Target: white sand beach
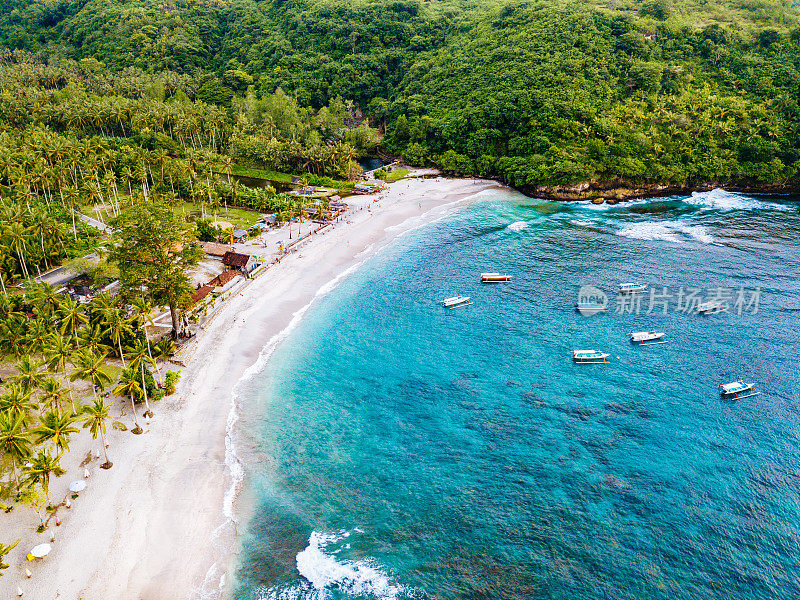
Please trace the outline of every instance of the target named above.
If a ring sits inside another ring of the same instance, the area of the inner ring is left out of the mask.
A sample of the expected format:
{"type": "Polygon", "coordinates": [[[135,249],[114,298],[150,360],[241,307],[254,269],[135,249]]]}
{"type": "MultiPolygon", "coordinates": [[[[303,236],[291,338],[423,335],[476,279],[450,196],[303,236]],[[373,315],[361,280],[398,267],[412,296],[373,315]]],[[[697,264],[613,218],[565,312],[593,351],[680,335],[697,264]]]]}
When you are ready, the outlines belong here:
{"type": "MultiPolygon", "coordinates": [[[[195,339],[181,349],[182,376],[177,393],[152,406],[156,416],[147,422],[144,435],[134,436],[128,431],[109,431],[110,453],[114,466],[108,471],[98,468],[103,459],[92,458],[86,466],[77,464],[87,456],[90,440],[85,431],[75,438],[73,451],[64,459],[67,474],[50,483],[55,503],[68,496],[69,481],[83,478],[84,468],[89,469],[88,488],[72,501],[72,507],[58,509],[59,527],[52,518],[47,532],[36,534],[37,517],[23,506],[0,516],[0,541],[7,543],[22,539],[6,560],[10,565],[0,579],[0,598],[16,597],[19,586],[27,599],[136,600],[181,600],[224,597],[237,541],[237,524],[228,517],[236,514],[237,465],[226,431],[235,425],[237,409],[233,402],[235,385],[248,373],[264,367],[263,348],[276,345],[289,325],[299,319],[318,294],[409,228],[445,215],[477,193],[497,185],[493,181],[440,179],[408,179],[392,184],[377,200],[368,196],[352,198],[352,212],[324,232],[310,237],[279,263],[270,267],[229,300],[195,339]],[[53,551],[44,560],[28,561],[25,556],[35,544],[48,541],[54,533],[53,551]]],[[[116,416],[123,399],[116,399],[114,412],[116,416]]],[[[131,424],[130,414],[120,419],[131,424]]]]}

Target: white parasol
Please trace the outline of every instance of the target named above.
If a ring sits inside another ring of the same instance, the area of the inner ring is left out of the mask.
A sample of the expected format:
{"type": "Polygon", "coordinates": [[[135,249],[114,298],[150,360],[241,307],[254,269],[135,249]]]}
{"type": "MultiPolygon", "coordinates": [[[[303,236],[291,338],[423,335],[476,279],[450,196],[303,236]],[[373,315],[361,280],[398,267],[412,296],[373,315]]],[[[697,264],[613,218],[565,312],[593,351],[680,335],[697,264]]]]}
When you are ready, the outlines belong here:
{"type": "Polygon", "coordinates": [[[34,547],[30,552],[31,556],[38,558],[42,558],[46,556],[50,553],[51,549],[51,545],[48,543],[43,543],[34,547]]]}
{"type": "Polygon", "coordinates": [[[76,480],[71,482],[69,486],[69,490],[74,493],[77,493],[82,491],[86,488],[87,484],[85,480],[76,480]]]}

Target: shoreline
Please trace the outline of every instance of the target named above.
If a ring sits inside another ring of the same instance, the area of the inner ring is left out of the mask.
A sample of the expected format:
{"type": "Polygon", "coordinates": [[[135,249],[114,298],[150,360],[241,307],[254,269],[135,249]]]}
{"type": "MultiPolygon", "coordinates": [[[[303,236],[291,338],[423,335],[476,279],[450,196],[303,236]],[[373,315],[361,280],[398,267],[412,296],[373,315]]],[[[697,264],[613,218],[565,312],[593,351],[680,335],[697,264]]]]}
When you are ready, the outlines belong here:
{"type": "MultiPolygon", "coordinates": [[[[755,185],[743,183],[705,181],[682,185],[658,183],[643,183],[639,184],[619,179],[609,180],[588,180],[572,185],[525,185],[517,187],[513,186],[509,187],[531,198],[561,202],[578,202],[587,201],[597,204],[614,204],[636,200],[681,195],[690,195],[695,192],[707,192],[718,188],[729,192],[753,195],[793,195],[800,194],[800,182],[790,182],[782,184],[769,184],[755,185]]],[[[503,185],[509,185],[499,179],[493,179],[503,185]]]]}
{"type": "MultiPolygon", "coordinates": [[[[0,524],[3,543],[23,539],[6,559],[10,566],[0,579],[0,592],[11,598],[21,586],[25,598],[136,599],[223,599],[233,577],[238,543],[247,511],[236,504],[243,476],[234,441],[239,412],[238,389],[266,366],[274,348],[296,327],[313,304],[377,252],[409,230],[444,217],[482,191],[502,187],[495,181],[409,178],[394,183],[378,197],[364,196],[361,208],[356,199],[340,224],[308,239],[232,297],[199,336],[182,346],[177,359],[186,364],[176,393],[153,406],[157,416],[149,420],[141,437],[109,428],[110,455],[115,467],[102,472],[93,453],[84,459],[91,474],[87,489],[72,501],[72,508],[59,514],[64,524],[35,534],[36,517],[21,506],[0,524]],[[25,556],[31,546],[48,540],[51,532],[56,535],[52,553],[43,561],[27,562],[25,556]],[[32,570],[33,578],[25,578],[25,568],[32,570]]],[[[71,479],[81,478],[83,447],[95,449],[80,436],[65,463],[67,474],[51,483],[53,501],[58,502],[71,479]]],[[[116,399],[114,415],[123,403],[116,399]]]]}

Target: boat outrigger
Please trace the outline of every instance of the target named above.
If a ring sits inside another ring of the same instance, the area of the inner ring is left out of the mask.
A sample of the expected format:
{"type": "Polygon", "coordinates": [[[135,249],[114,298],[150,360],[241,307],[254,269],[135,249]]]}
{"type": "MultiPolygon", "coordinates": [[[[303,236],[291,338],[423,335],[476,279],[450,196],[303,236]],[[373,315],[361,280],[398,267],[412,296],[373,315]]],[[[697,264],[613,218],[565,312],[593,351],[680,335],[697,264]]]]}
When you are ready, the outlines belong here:
{"type": "Polygon", "coordinates": [[[666,343],[665,334],[662,332],[658,332],[653,329],[649,331],[630,332],[630,342],[637,345],[646,345],[666,343]]]}
{"type": "Polygon", "coordinates": [[[740,377],[737,381],[725,384],[720,384],[722,398],[736,400],[760,394],[760,392],[754,389],[754,384],[745,383],[740,377]]]}
{"type": "Polygon", "coordinates": [[[696,308],[696,313],[704,315],[711,314],[715,314],[721,312],[725,310],[723,306],[720,302],[716,301],[711,301],[698,304],[696,308]]]}
{"type": "Polygon", "coordinates": [[[646,290],[648,286],[638,283],[631,282],[627,283],[619,283],[619,293],[624,294],[629,294],[637,292],[642,292],[646,290]]]}
{"type": "Polygon", "coordinates": [[[452,297],[446,298],[441,301],[445,308],[450,308],[450,309],[471,304],[470,297],[468,296],[457,295],[452,297]]]}
{"type": "Polygon", "coordinates": [[[608,353],[604,353],[599,350],[573,350],[573,362],[585,364],[589,363],[607,363],[608,353]]]}
{"type": "Polygon", "coordinates": [[[502,282],[511,281],[512,277],[510,275],[506,275],[498,273],[481,273],[481,283],[497,283],[502,282]]]}

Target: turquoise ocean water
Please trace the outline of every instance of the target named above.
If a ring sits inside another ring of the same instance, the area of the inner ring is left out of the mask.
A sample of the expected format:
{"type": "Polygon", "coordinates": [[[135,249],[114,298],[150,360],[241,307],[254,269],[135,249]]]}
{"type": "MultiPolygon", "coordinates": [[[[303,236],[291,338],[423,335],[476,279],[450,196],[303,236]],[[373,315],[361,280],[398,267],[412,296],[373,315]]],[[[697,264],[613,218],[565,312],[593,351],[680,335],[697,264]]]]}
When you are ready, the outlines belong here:
{"type": "Polygon", "coordinates": [[[537,201],[509,191],[493,191],[447,219],[412,231],[375,257],[314,306],[262,373],[247,383],[241,397],[249,446],[246,482],[257,502],[246,528],[233,596],[238,599],[700,599],[800,599],[800,215],[797,198],[751,197],[719,191],[600,207],[537,201]],[[676,311],[680,288],[729,297],[731,313],[703,317],[676,311]],[[609,312],[585,318],[573,309],[581,285],[594,285],[609,294],[609,312]],[[617,304],[618,283],[639,281],[659,290],[652,314],[648,294],[637,307],[617,304]],[[717,385],[740,377],[757,383],[763,394],[731,403],[720,399],[717,385]],[[668,333],[669,344],[632,348],[627,333],[653,327],[668,333]],[[609,365],[573,365],[572,348],[601,348],[611,353],[609,365]],[[446,311],[437,301],[456,292],[472,296],[472,306],[446,311]],[[512,283],[485,287],[478,282],[482,270],[513,274],[512,283]]]}

